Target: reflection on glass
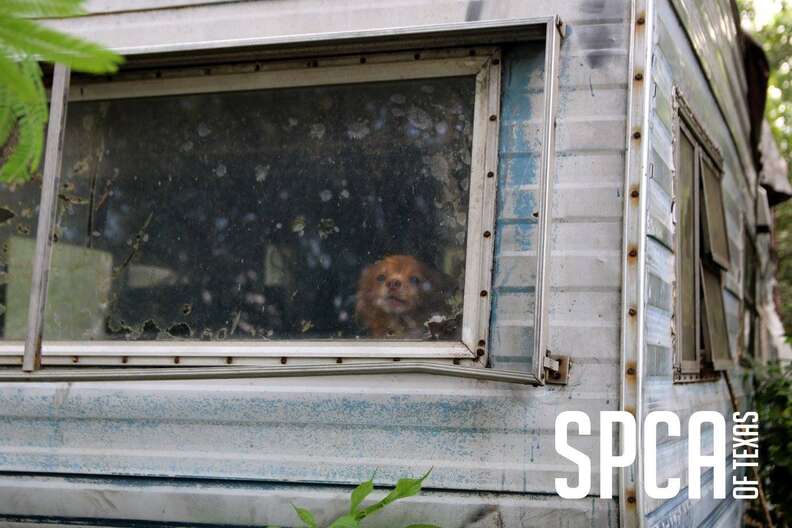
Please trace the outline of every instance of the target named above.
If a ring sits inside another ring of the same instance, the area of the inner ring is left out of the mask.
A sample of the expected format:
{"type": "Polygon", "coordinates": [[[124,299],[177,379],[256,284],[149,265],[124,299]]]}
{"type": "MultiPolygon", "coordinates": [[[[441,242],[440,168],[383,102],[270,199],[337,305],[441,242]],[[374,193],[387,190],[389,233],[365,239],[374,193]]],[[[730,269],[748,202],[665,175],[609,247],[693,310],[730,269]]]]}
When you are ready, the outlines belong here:
{"type": "MultiPolygon", "coordinates": [[[[36,175],[33,179],[25,183],[7,184],[0,184],[0,328],[4,340],[25,340],[30,295],[32,262],[34,253],[41,185],[40,175],[36,175]]],[[[4,159],[0,155],[0,164],[4,159]]]]}
{"type": "Polygon", "coordinates": [[[249,339],[346,338],[459,339],[461,312],[475,80],[471,77],[74,103],[70,106],[53,264],[44,339],[249,339]]]}

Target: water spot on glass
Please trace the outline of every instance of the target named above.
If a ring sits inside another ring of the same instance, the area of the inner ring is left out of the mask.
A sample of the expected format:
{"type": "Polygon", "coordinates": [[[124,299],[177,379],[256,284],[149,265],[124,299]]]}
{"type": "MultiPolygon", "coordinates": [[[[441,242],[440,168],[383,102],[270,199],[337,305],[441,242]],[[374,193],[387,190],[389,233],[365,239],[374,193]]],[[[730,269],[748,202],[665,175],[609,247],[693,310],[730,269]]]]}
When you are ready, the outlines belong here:
{"type": "Polygon", "coordinates": [[[297,216],[292,222],[291,227],[291,231],[298,234],[301,238],[304,234],[305,226],[305,218],[302,216],[297,216]]]}
{"type": "Polygon", "coordinates": [[[72,171],[74,175],[80,175],[86,173],[89,169],[91,164],[89,159],[82,159],[75,162],[72,167],[72,171]]]}
{"type": "Polygon", "coordinates": [[[93,129],[95,121],[94,115],[85,115],[82,120],[81,123],[83,130],[87,131],[91,131],[93,129]]]}
{"type": "Polygon", "coordinates": [[[422,85],[420,88],[422,92],[429,94],[433,93],[435,90],[434,86],[430,85],[422,85]]]}
{"type": "Polygon", "coordinates": [[[406,115],[406,112],[400,108],[396,107],[395,107],[391,109],[391,113],[396,117],[402,117],[406,115]]]}
{"type": "Polygon", "coordinates": [[[301,333],[305,333],[311,330],[314,326],[313,322],[311,321],[302,320],[300,323],[301,328],[300,329],[301,333]]]}
{"type": "Polygon", "coordinates": [[[33,215],[33,209],[31,208],[23,208],[20,212],[20,216],[23,218],[31,218],[33,215]]]}
{"type": "Polygon", "coordinates": [[[267,331],[266,334],[265,334],[267,338],[272,338],[274,335],[274,330],[271,329],[267,331]]]}
{"type": "Polygon", "coordinates": [[[404,95],[400,94],[394,94],[389,97],[390,101],[396,104],[403,104],[406,102],[406,98],[404,95]]]}
{"type": "Polygon", "coordinates": [[[292,117],[288,119],[288,123],[289,127],[293,127],[297,126],[298,122],[299,121],[295,118],[292,117]]]}
{"type": "Polygon", "coordinates": [[[194,145],[192,141],[187,141],[181,145],[180,149],[181,151],[186,153],[192,151],[194,145]]]}
{"type": "Polygon", "coordinates": [[[206,304],[210,304],[212,300],[212,296],[210,292],[207,290],[203,290],[201,294],[203,302],[206,304]]]}
{"type": "Polygon", "coordinates": [[[207,124],[203,122],[201,122],[198,126],[197,131],[198,135],[203,138],[204,137],[208,136],[211,132],[211,130],[207,124]]]}
{"type": "Polygon", "coordinates": [[[446,122],[442,121],[439,121],[435,126],[435,130],[438,135],[443,135],[447,134],[448,130],[448,126],[446,122]]]}
{"type": "Polygon", "coordinates": [[[349,315],[347,311],[343,310],[339,312],[338,319],[341,322],[345,322],[349,320],[349,315]]]}
{"type": "Polygon", "coordinates": [[[432,120],[430,115],[424,110],[413,105],[409,110],[407,115],[409,123],[418,129],[425,130],[429,129],[432,125],[432,120]]]}
{"type": "Polygon", "coordinates": [[[214,337],[218,340],[223,340],[227,338],[228,334],[228,329],[224,327],[224,328],[219,329],[214,337]]]}
{"type": "Polygon", "coordinates": [[[265,296],[261,294],[257,293],[248,293],[246,296],[246,301],[251,304],[261,305],[265,304],[266,300],[265,296]]]}
{"type": "Polygon", "coordinates": [[[183,322],[174,324],[169,328],[168,328],[167,332],[170,336],[178,338],[187,338],[192,335],[192,331],[189,325],[183,322]]]}
{"type": "Polygon", "coordinates": [[[270,165],[262,166],[264,165],[256,165],[254,169],[256,181],[259,182],[264,182],[269,174],[270,165]]]}
{"type": "Polygon", "coordinates": [[[0,207],[0,225],[1,225],[9,221],[16,216],[13,211],[9,209],[4,207],[0,207]]]}
{"type": "Polygon", "coordinates": [[[332,218],[321,218],[319,225],[319,233],[321,239],[325,239],[334,234],[339,232],[339,229],[335,222],[332,218]]]}
{"type": "Polygon", "coordinates": [[[288,199],[289,197],[289,193],[287,192],[289,191],[283,190],[278,195],[280,199],[284,201],[288,199]]]}
{"type": "Polygon", "coordinates": [[[222,177],[226,176],[227,172],[227,167],[223,164],[221,163],[217,165],[217,167],[213,170],[214,174],[218,177],[222,177]]]}
{"type": "Polygon", "coordinates": [[[331,200],[333,195],[331,191],[327,189],[323,189],[325,190],[320,191],[319,196],[322,202],[326,202],[330,200],[331,200]]]}
{"type": "Polygon", "coordinates": [[[309,134],[312,138],[317,139],[321,139],[324,135],[326,131],[326,126],[320,123],[311,125],[309,134]]]}
{"type": "Polygon", "coordinates": [[[243,223],[250,223],[255,221],[257,217],[255,213],[249,212],[251,213],[246,213],[244,217],[243,218],[243,223]]]}
{"type": "Polygon", "coordinates": [[[343,189],[339,194],[341,198],[346,199],[350,198],[350,194],[348,190],[347,189],[343,189]]]}
{"type": "Polygon", "coordinates": [[[281,222],[277,222],[275,226],[276,230],[278,230],[282,229],[283,225],[281,222]]]}
{"type": "Polygon", "coordinates": [[[359,121],[354,123],[348,127],[347,134],[351,139],[359,140],[365,138],[370,132],[370,130],[366,123],[367,122],[359,121]]]}

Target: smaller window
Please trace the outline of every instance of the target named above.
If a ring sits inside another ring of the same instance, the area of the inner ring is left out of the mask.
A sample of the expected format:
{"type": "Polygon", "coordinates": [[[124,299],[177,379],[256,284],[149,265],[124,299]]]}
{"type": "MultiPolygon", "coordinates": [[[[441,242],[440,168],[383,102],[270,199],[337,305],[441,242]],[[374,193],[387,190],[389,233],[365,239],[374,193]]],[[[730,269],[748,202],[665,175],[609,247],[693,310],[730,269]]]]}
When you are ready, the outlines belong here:
{"type": "Polygon", "coordinates": [[[676,209],[677,303],[675,311],[676,331],[676,379],[680,381],[711,379],[717,370],[729,368],[732,363],[724,303],[722,273],[730,267],[729,243],[721,183],[722,177],[720,156],[682,99],[678,97],[679,111],[676,139],[676,169],[675,192],[676,209]]]}

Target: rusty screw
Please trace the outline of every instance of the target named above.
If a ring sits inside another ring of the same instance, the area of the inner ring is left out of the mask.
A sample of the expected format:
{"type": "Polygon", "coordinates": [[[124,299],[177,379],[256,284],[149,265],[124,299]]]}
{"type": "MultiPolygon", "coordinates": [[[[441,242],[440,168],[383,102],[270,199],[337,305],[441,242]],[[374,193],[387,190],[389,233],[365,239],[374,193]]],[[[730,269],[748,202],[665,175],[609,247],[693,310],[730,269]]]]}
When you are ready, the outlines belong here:
{"type": "Polygon", "coordinates": [[[488,294],[489,293],[485,290],[483,290],[480,292],[480,296],[482,297],[486,297],[488,294]]]}
{"type": "Polygon", "coordinates": [[[490,238],[491,236],[491,232],[489,231],[484,231],[483,236],[485,238],[490,238]]]}

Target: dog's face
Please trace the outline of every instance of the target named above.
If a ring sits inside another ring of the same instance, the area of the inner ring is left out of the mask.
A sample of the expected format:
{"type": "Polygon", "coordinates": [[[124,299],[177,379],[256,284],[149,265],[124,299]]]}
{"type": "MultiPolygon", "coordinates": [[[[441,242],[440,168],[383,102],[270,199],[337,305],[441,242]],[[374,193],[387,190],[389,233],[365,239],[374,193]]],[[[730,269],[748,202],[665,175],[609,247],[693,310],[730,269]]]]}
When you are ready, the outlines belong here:
{"type": "Polygon", "coordinates": [[[436,286],[433,282],[433,273],[430,268],[413,257],[404,255],[388,256],[365,269],[361,276],[358,291],[358,296],[362,296],[365,303],[389,315],[399,315],[411,313],[423,308],[427,298],[432,294],[436,286]]]}

